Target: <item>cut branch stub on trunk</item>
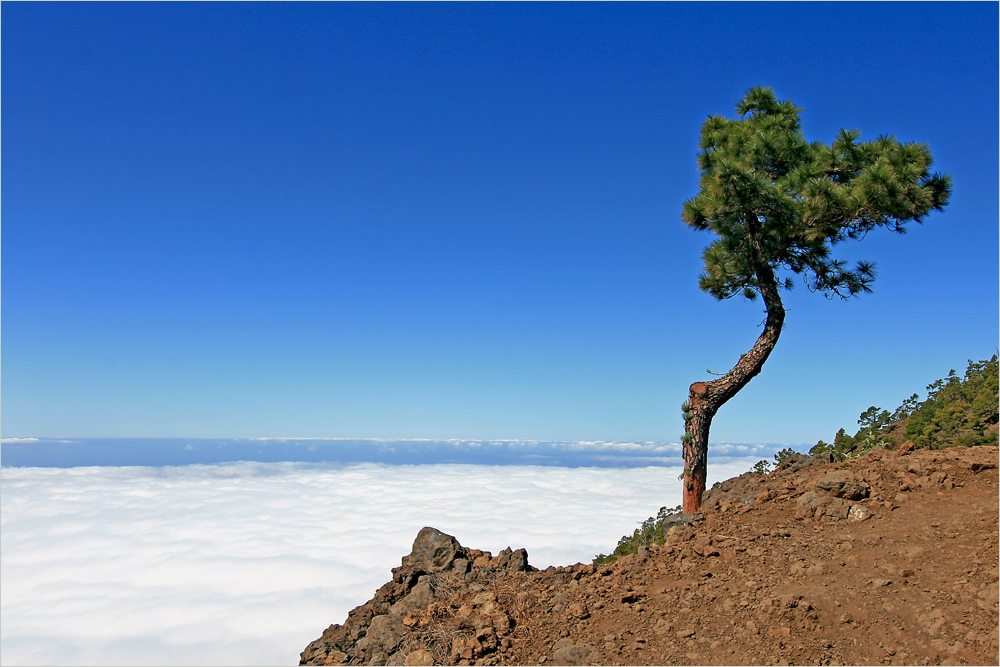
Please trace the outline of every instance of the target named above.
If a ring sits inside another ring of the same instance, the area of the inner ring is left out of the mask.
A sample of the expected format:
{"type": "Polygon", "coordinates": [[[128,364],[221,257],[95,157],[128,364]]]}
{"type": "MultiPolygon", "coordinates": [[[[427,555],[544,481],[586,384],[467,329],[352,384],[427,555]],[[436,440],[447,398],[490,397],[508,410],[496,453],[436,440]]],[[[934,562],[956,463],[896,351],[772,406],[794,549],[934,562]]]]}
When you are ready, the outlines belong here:
{"type": "Polygon", "coordinates": [[[749,352],[743,354],[733,368],[720,378],[707,382],[694,382],[689,389],[689,411],[692,417],[685,422],[685,433],[683,450],[685,463],[684,476],[683,507],[686,513],[699,511],[706,484],[707,474],[708,437],[712,420],[719,408],[740,391],[754,377],[759,374],[776,343],[782,330],[785,313],[772,268],[765,264],[758,266],[757,280],[767,311],[764,329],[749,352]]]}

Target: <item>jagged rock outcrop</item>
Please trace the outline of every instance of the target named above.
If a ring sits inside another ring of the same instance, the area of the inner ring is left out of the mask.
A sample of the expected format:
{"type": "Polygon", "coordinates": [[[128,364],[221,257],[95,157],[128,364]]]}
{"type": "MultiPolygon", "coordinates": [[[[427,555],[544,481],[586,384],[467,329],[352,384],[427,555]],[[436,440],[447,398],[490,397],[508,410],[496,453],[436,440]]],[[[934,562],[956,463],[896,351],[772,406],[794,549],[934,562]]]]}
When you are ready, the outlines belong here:
{"type": "Polygon", "coordinates": [[[489,552],[463,547],[454,537],[425,526],[418,533],[411,551],[392,572],[392,580],[379,589],[373,599],[351,611],[344,625],[333,624],[301,653],[301,665],[421,665],[476,658],[493,653],[517,622],[496,603],[498,581],[532,571],[525,549],[505,549],[494,557],[489,552]]]}

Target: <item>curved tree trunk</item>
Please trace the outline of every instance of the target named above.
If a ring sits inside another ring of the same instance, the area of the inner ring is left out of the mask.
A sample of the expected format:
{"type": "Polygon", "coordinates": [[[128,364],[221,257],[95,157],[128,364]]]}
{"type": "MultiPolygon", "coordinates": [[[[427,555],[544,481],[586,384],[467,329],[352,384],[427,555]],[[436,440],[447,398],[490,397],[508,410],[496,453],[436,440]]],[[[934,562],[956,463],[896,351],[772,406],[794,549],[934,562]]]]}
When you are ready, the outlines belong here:
{"type": "Polygon", "coordinates": [[[759,261],[760,244],[752,224],[749,234],[752,258],[757,266],[756,272],[758,287],[767,311],[767,317],[763,331],[750,351],[742,355],[737,364],[725,375],[715,380],[693,383],[689,390],[689,417],[685,422],[685,436],[683,444],[683,454],[685,463],[683,479],[683,511],[691,513],[699,510],[706,483],[708,439],[712,420],[719,408],[742,389],[754,377],[759,373],[779,338],[785,314],[774,273],[768,263],[759,261]]]}

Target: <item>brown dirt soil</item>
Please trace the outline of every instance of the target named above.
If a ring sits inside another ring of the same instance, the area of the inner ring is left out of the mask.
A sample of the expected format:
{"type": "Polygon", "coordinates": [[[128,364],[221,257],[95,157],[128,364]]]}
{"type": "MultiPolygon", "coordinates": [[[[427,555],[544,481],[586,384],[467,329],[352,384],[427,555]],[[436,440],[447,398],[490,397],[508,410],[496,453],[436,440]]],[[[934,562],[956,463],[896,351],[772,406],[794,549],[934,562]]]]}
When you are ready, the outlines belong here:
{"type": "Polygon", "coordinates": [[[649,547],[606,566],[583,565],[524,571],[487,553],[460,547],[440,572],[407,571],[407,558],[373,600],[352,612],[346,626],[333,625],[302,653],[302,664],[570,664],[645,665],[839,664],[854,665],[998,664],[998,450],[994,446],[897,453],[877,450],[861,458],[838,463],[799,457],[768,476],[745,474],[706,496],[704,511],[670,530],[665,545],[649,547]]]}

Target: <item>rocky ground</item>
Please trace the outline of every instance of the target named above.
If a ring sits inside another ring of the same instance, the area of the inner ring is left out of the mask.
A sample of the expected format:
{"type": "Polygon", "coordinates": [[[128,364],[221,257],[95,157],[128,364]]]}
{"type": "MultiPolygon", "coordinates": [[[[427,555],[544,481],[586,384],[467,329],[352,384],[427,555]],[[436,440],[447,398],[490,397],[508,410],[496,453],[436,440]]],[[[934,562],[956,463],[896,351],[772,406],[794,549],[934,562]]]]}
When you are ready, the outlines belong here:
{"type": "Polygon", "coordinates": [[[301,654],[301,664],[501,665],[506,664],[827,664],[902,665],[998,663],[998,450],[994,446],[897,452],[877,450],[861,458],[842,462],[795,456],[770,475],[745,474],[708,493],[701,514],[672,516],[666,542],[606,565],[579,564],[540,571],[529,566],[524,550],[489,553],[463,547],[453,538],[428,527],[420,532],[410,553],[372,600],[352,611],[343,625],[332,625],[301,654]]]}

